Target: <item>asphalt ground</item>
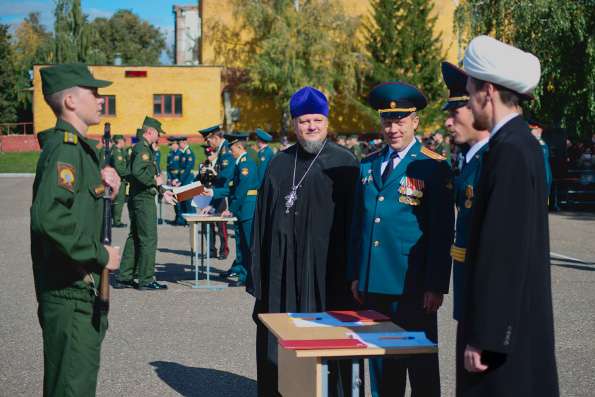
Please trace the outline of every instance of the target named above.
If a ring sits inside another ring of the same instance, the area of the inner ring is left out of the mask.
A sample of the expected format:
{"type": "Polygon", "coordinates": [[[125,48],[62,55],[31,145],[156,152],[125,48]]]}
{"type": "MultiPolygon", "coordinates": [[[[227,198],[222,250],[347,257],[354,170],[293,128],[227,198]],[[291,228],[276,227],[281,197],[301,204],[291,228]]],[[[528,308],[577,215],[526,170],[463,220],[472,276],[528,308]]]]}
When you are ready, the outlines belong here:
{"type": "MultiPolygon", "coordinates": [[[[133,290],[112,290],[109,329],[102,347],[102,359],[97,392],[99,396],[256,396],[255,327],[251,319],[252,299],[242,288],[228,288],[218,291],[191,289],[195,271],[190,265],[188,228],[163,225],[158,227],[157,278],[169,285],[168,291],[140,292],[133,290]]],[[[0,209],[0,264],[2,271],[0,282],[0,396],[36,396],[42,393],[43,363],[41,332],[37,321],[30,255],[29,224],[32,178],[23,176],[15,178],[0,177],[1,204],[0,209]]],[[[567,212],[550,215],[551,249],[557,259],[552,261],[552,269],[557,355],[562,396],[594,396],[595,383],[595,214],[587,212],[567,212]]],[[[439,313],[441,373],[443,396],[454,396],[454,357],[455,323],[452,319],[452,297],[448,295],[439,313]]],[[[127,229],[114,229],[114,245],[123,246],[127,233],[127,229]]],[[[213,261],[215,272],[226,270],[230,266],[233,254],[226,261],[213,261]]],[[[165,219],[173,219],[173,209],[164,207],[165,219]]]]}

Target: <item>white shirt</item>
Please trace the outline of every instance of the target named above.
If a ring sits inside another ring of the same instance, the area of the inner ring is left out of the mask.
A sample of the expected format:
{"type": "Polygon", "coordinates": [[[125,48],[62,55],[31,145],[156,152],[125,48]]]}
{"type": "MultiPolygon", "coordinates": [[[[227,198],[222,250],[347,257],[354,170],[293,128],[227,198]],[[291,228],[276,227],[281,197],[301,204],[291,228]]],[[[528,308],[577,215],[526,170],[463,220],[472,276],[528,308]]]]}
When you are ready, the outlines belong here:
{"type": "MultiPolygon", "coordinates": [[[[415,143],[417,142],[416,139],[412,139],[411,143],[406,147],[398,153],[397,157],[393,158],[392,165],[393,169],[397,166],[402,159],[406,156],[408,152],[415,143]]],[[[384,171],[387,165],[391,155],[394,151],[393,147],[388,146],[388,150],[386,155],[385,158],[381,164],[381,174],[385,172],[384,171]]]]}
{"type": "Polygon", "coordinates": [[[465,164],[467,164],[471,161],[473,157],[481,148],[487,144],[490,138],[489,136],[475,143],[468,151],[465,156],[465,164]]]}
{"type": "Polygon", "coordinates": [[[248,153],[244,153],[238,157],[235,161],[235,164],[236,166],[240,163],[241,159],[248,153]]]}
{"type": "Polygon", "coordinates": [[[519,113],[515,112],[513,112],[507,115],[498,122],[491,131],[490,134],[490,138],[493,138],[500,129],[507,123],[512,119],[519,115],[519,113]]]}

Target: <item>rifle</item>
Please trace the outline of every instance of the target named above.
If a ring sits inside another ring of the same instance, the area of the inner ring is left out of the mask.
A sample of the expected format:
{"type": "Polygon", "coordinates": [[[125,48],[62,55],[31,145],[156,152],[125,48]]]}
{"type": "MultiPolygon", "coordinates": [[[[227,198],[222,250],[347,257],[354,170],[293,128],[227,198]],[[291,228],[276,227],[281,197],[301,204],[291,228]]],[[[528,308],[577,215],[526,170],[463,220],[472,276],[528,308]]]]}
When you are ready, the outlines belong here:
{"type": "MultiPolygon", "coordinates": [[[[104,207],[103,213],[102,236],[102,243],[106,245],[111,245],[112,241],[112,231],[111,227],[112,223],[112,215],[111,211],[112,207],[111,193],[111,188],[106,185],[103,197],[104,207]]],[[[101,274],[99,293],[99,306],[101,311],[105,313],[109,312],[109,270],[103,267],[101,274]]],[[[111,163],[110,143],[111,139],[111,127],[110,123],[105,123],[104,128],[103,140],[104,152],[104,165],[110,165],[111,163]]]]}

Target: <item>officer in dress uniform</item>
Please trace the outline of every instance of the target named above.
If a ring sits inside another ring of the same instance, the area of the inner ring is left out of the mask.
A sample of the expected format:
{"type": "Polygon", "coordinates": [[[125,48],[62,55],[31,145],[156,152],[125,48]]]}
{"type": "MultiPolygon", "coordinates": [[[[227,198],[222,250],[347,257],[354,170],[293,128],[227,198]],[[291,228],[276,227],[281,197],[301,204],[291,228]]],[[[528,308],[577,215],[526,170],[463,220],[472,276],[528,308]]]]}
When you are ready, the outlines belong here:
{"type": "Polygon", "coordinates": [[[230,143],[230,149],[234,159],[234,174],[228,185],[205,192],[206,195],[212,196],[214,200],[229,198],[229,208],[221,214],[225,216],[234,216],[238,218],[236,230],[240,237],[235,239],[240,242],[236,246],[240,253],[241,262],[231,271],[239,276],[237,281],[229,284],[233,286],[240,286],[245,285],[247,275],[249,270],[247,261],[250,254],[251,232],[258,190],[260,183],[258,177],[258,168],[256,164],[248,154],[245,145],[249,135],[247,134],[224,135],[230,143]]]}
{"type": "MultiPolygon", "coordinates": [[[[362,160],[360,167],[360,183],[356,186],[351,237],[348,246],[351,251],[348,257],[348,277],[352,282],[352,293],[364,306],[386,314],[394,323],[408,331],[423,331],[430,340],[437,343],[437,311],[449,289],[451,262],[450,249],[453,239],[454,213],[452,194],[452,179],[450,167],[443,157],[422,146],[413,136],[420,121],[416,113],[426,107],[426,98],[416,87],[400,82],[389,82],[378,85],[370,93],[369,102],[379,113],[386,146],[362,160]]],[[[408,372],[413,396],[440,396],[438,354],[425,354],[395,359],[370,359],[370,376],[373,396],[404,396],[408,372]]]]}
{"type": "Polygon", "coordinates": [[[273,150],[269,146],[269,144],[272,140],[272,136],[268,133],[262,129],[258,128],[257,127],[256,132],[257,145],[259,149],[257,154],[258,160],[258,173],[259,185],[261,185],[267,168],[270,161],[274,156],[273,150]]]}
{"type": "MultiPolygon", "coordinates": [[[[180,161],[181,153],[179,149],[179,136],[173,136],[166,138],[169,142],[169,151],[167,154],[167,184],[171,186],[180,186],[181,184],[179,179],[180,175],[180,161]]],[[[182,218],[182,211],[179,202],[174,207],[174,211],[176,215],[175,219],[170,223],[173,225],[184,226],[184,218],[182,218]]]]}
{"type": "Polygon", "coordinates": [[[531,118],[527,120],[532,134],[538,141],[540,145],[543,155],[546,174],[546,182],[549,193],[551,191],[552,181],[553,180],[550,162],[550,152],[548,144],[542,139],[543,129],[544,131],[543,125],[538,121],[531,118]]]}
{"type": "Polygon", "coordinates": [[[473,114],[467,105],[469,98],[466,88],[467,76],[463,70],[448,62],[442,62],[442,69],[443,79],[449,90],[449,98],[442,108],[448,112],[445,127],[453,136],[455,144],[468,146],[468,150],[463,156],[460,174],[455,177],[454,188],[454,197],[457,213],[454,245],[451,249],[451,255],[453,259],[453,287],[454,305],[453,316],[457,323],[457,338],[456,353],[457,371],[463,371],[463,354],[465,346],[462,342],[461,333],[462,327],[464,287],[466,277],[465,268],[465,260],[471,225],[471,216],[477,194],[479,178],[484,154],[488,150],[489,130],[477,130],[474,126],[473,114]]]}
{"type": "MultiPolygon", "coordinates": [[[[233,177],[234,167],[234,159],[229,148],[229,143],[224,137],[220,125],[216,125],[198,131],[213,149],[212,159],[214,160],[214,170],[216,174],[213,183],[213,187],[218,188],[225,187],[233,177]]],[[[227,234],[227,225],[223,222],[218,222],[211,229],[212,234],[210,240],[212,245],[210,248],[212,257],[217,257],[214,234],[218,235],[220,243],[218,258],[225,259],[229,253],[227,234]]],[[[227,205],[226,200],[221,199],[211,201],[211,205],[201,211],[204,213],[214,212],[220,213],[227,209],[227,205]]],[[[237,242],[236,247],[239,247],[239,231],[235,230],[236,232],[235,237],[237,242]]],[[[236,249],[236,261],[241,253],[236,249]]],[[[242,261],[238,261],[238,266],[242,261]]]]}
{"type": "Polygon", "coordinates": [[[43,336],[43,363],[44,367],[43,396],[95,396],[100,360],[101,345],[108,327],[107,314],[95,305],[102,269],[117,270],[120,262],[119,248],[101,244],[101,234],[104,203],[102,199],[106,186],[112,188],[112,198],[119,192],[120,178],[111,166],[100,169],[99,154],[95,147],[96,142],[86,137],[88,127],[100,123],[99,109],[104,101],[97,89],[111,85],[109,81],[95,79],[84,64],[61,64],[42,68],[40,72],[44,99],[57,117],[55,127],[38,133],[38,138],[42,151],[37,165],[30,211],[31,253],[36,296],[38,304],[37,314],[43,336]]]}
{"type": "Polygon", "coordinates": [[[117,195],[113,201],[112,206],[113,227],[120,228],[128,226],[121,221],[123,207],[126,199],[126,184],[122,182],[127,178],[129,174],[128,163],[128,155],[124,137],[120,134],[115,134],[112,139],[114,144],[111,150],[111,165],[118,173],[122,181],[117,195]]]}
{"type": "MultiPolygon", "coordinates": [[[[180,163],[179,180],[182,186],[192,183],[195,177],[192,171],[195,164],[195,154],[188,144],[187,137],[183,136],[179,136],[180,163]]],[[[195,213],[194,207],[191,206],[191,199],[180,203],[182,213],[195,213]]],[[[183,224],[186,224],[185,220],[183,224]]]]}

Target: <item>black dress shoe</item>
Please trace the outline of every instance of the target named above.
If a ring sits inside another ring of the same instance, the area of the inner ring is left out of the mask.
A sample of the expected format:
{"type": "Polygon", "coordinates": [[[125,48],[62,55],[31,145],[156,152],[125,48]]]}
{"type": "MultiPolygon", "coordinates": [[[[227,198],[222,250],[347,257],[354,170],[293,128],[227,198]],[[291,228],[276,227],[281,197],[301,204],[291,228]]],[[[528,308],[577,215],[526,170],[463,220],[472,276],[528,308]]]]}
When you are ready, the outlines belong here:
{"type": "Polygon", "coordinates": [[[246,286],[245,281],[242,281],[239,280],[235,281],[230,281],[228,285],[231,287],[237,287],[246,286]]]}
{"type": "Polygon", "coordinates": [[[168,285],[158,283],[157,281],[154,281],[146,285],[139,285],[137,289],[140,291],[160,290],[164,290],[168,289],[168,285]]]}
{"type": "Polygon", "coordinates": [[[136,288],[138,288],[138,284],[133,280],[125,280],[119,281],[121,280],[116,280],[114,283],[113,288],[116,289],[136,288]]]}

